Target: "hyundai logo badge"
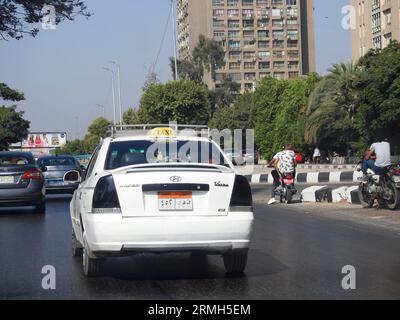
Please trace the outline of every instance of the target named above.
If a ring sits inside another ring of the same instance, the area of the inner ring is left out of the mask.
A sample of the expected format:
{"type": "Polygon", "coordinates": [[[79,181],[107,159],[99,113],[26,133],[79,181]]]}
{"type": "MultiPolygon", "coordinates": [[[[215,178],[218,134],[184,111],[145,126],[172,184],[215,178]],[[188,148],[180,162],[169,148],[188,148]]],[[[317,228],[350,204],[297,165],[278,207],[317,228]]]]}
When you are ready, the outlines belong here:
{"type": "Polygon", "coordinates": [[[178,176],[171,176],[170,179],[172,182],[177,183],[182,181],[182,177],[178,176]]]}

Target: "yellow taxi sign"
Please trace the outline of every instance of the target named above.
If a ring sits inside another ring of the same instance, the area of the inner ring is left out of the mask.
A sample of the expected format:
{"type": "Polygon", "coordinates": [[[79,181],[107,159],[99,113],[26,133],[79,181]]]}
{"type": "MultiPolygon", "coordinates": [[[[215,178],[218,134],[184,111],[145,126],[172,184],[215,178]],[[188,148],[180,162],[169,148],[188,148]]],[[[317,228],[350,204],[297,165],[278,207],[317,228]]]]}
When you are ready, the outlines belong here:
{"type": "Polygon", "coordinates": [[[169,127],[158,127],[160,128],[155,128],[151,130],[151,137],[155,138],[170,137],[176,137],[176,135],[173,129],[169,127]]]}

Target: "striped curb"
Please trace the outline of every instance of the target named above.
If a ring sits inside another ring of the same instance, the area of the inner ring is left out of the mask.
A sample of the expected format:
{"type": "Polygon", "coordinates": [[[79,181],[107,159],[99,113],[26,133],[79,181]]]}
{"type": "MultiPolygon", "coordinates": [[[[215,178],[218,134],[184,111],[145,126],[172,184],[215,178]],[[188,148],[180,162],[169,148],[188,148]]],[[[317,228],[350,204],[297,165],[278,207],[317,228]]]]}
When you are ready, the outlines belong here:
{"type": "MultiPolygon", "coordinates": [[[[296,173],[296,179],[297,183],[303,184],[324,183],[322,184],[330,183],[353,182],[358,182],[362,176],[362,172],[352,171],[345,172],[340,171],[336,172],[322,172],[300,173],[296,173]]],[[[273,184],[273,178],[271,174],[254,174],[252,175],[246,175],[246,177],[250,183],[257,184],[273,184]]]]}
{"type": "Polygon", "coordinates": [[[320,202],[337,203],[341,203],[346,202],[352,204],[360,204],[360,200],[358,194],[358,186],[345,186],[333,189],[326,186],[312,186],[303,190],[301,194],[303,202],[320,202]]]}

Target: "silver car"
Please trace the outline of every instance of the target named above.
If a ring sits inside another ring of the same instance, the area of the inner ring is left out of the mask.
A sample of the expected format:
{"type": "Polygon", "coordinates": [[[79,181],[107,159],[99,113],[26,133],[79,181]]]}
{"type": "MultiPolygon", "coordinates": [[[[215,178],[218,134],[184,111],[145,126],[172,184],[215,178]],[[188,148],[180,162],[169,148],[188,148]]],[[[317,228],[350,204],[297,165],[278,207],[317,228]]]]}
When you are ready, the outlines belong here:
{"type": "Polygon", "coordinates": [[[33,156],[31,153],[16,152],[0,152],[0,207],[7,207],[34,206],[37,213],[45,213],[45,195],[44,178],[42,173],[37,166],[33,156]]]}
{"type": "Polygon", "coordinates": [[[38,165],[42,172],[45,179],[46,193],[49,194],[71,194],[78,188],[79,184],[78,182],[71,183],[65,180],[65,175],[75,174],[78,178],[74,179],[79,181],[82,171],[82,170],[79,164],[75,158],[71,156],[58,156],[52,155],[48,156],[42,157],[38,159],[38,165]]]}

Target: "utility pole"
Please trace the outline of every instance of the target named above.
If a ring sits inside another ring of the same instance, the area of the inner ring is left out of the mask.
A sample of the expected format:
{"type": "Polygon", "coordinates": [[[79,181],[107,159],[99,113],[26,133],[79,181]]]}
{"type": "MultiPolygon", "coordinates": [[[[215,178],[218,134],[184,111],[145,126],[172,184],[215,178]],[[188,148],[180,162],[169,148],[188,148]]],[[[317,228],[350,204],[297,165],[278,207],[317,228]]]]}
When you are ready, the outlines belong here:
{"type": "Polygon", "coordinates": [[[120,124],[122,124],[123,116],[122,106],[121,97],[121,88],[120,71],[120,65],[114,61],[110,61],[110,63],[114,64],[114,65],[117,69],[118,93],[118,98],[119,112],[120,124]]]}
{"type": "Polygon", "coordinates": [[[112,90],[113,108],[113,122],[115,126],[116,124],[116,111],[115,94],[115,90],[114,79],[115,75],[114,71],[108,68],[104,67],[103,69],[111,73],[112,77],[111,80],[112,90]]]}
{"type": "Polygon", "coordinates": [[[171,0],[171,7],[172,13],[171,13],[173,29],[173,33],[174,49],[174,54],[175,72],[175,79],[178,80],[179,80],[178,68],[177,55],[177,38],[176,29],[177,21],[175,15],[175,8],[174,0],[171,0]]]}

